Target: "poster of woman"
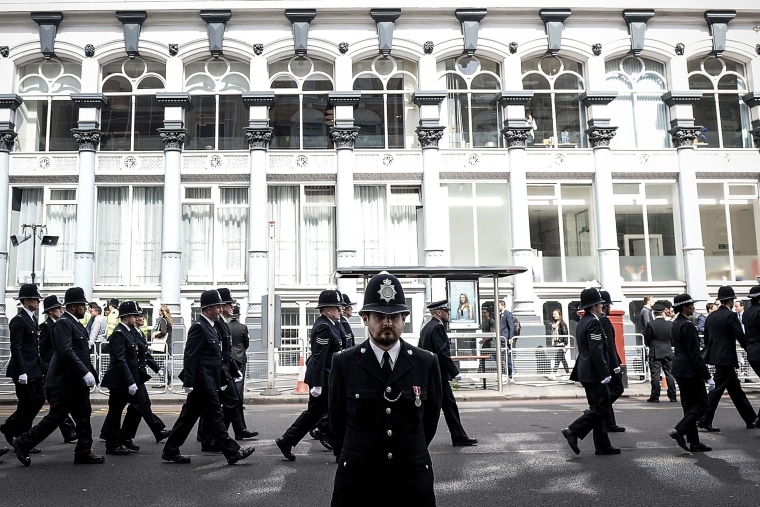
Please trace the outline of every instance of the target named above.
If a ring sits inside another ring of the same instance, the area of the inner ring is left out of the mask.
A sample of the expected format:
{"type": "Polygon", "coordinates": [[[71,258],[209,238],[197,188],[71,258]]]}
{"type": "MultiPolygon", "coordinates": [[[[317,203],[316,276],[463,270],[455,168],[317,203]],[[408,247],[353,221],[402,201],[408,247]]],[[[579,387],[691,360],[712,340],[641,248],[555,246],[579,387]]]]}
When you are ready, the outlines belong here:
{"type": "Polygon", "coordinates": [[[477,329],[479,325],[478,320],[479,314],[478,310],[477,289],[477,282],[473,281],[449,281],[448,293],[450,301],[451,315],[450,327],[453,329],[477,329]]]}

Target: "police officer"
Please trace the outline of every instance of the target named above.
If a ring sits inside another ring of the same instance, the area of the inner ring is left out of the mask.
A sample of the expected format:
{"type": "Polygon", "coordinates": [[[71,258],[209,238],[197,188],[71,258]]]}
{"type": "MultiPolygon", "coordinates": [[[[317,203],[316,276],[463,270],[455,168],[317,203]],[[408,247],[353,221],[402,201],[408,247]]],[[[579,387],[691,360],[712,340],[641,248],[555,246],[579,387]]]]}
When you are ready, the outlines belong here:
{"type": "MultiPolygon", "coordinates": [[[[751,304],[744,312],[742,319],[743,324],[747,341],[747,358],[750,365],[756,374],[760,375],[760,285],[751,288],[748,295],[751,304]]],[[[755,421],[756,426],[760,427],[760,409],[757,417],[755,421]]]]}
{"type": "Polygon", "coordinates": [[[733,311],[735,292],[731,286],[721,286],[718,292],[720,307],[709,315],[706,320],[704,338],[705,343],[704,358],[706,364],[715,365],[715,372],[714,376],[715,388],[708,395],[709,410],[697,421],[697,426],[709,432],[719,432],[719,428],[713,427],[712,424],[717,407],[724,392],[728,390],[731,399],[748,429],[755,428],[755,412],[741,386],[736,370],[739,366],[736,351],[736,343],[746,350],[747,344],[745,335],[738,317],[733,311]]]}
{"type": "Polygon", "coordinates": [[[340,318],[340,322],[343,332],[342,341],[343,339],[342,348],[344,349],[352,347],[355,345],[355,338],[349,320],[353,313],[353,306],[357,304],[351,301],[347,294],[342,294],[342,313],[340,318]]]}
{"type": "Polygon", "coordinates": [[[245,375],[247,364],[247,351],[250,342],[248,326],[240,322],[240,306],[236,304],[232,310],[232,315],[230,320],[227,324],[230,331],[232,349],[231,351],[232,359],[236,364],[243,379],[235,384],[239,399],[241,400],[241,409],[243,409],[245,379],[245,375]]]}
{"type": "Polygon", "coordinates": [[[24,466],[30,466],[29,451],[51,434],[66,418],[70,413],[75,423],[78,440],[75,449],[74,464],[104,464],[104,457],[94,455],[91,448],[92,442],[90,388],[95,386],[97,379],[97,373],[90,360],[88,336],[85,328],[80,321],[85,315],[87,302],[83,288],[73,287],[66,291],[64,299],[66,310],[53,328],[53,338],[54,350],[45,384],[50,404],[50,411],[37,425],[13,440],[13,445],[17,457],[24,466]]]}
{"type": "Polygon", "coordinates": [[[688,293],[677,295],[674,299],[673,307],[677,315],[671,326],[671,338],[674,349],[674,354],[672,362],[672,371],[679,387],[684,417],[677,423],[670,435],[682,449],[692,452],[703,452],[713,450],[701,443],[696,423],[708,410],[708,396],[704,386],[707,380],[710,391],[715,387],[715,383],[712,379],[700,352],[698,334],[690,319],[694,312],[694,301],[688,293]]]}
{"type": "Polygon", "coordinates": [[[590,407],[582,415],[561,432],[574,453],[579,454],[578,439],[583,439],[592,429],[596,455],[620,454],[620,449],[612,447],[608,437],[606,425],[610,404],[610,395],[608,387],[611,377],[608,360],[607,340],[599,320],[602,313],[602,306],[605,302],[598,289],[589,288],[582,291],[580,297],[580,308],[585,311],[576,328],[576,342],[578,349],[578,357],[569,380],[581,382],[585,390],[590,407]]]}
{"type": "Polygon", "coordinates": [[[314,432],[329,444],[324,447],[332,447],[328,418],[323,417],[327,414],[328,404],[328,381],[334,353],[340,351],[342,346],[339,322],[343,298],[337,290],[325,290],[320,293],[317,307],[321,315],[316,320],[312,328],[310,337],[311,353],[306,365],[305,383],[310,386],[308,407],[275,442],[285,458],[290,461],[296,460],[292,449],[315,425],[320,433],[314,432]]]}
{"type": "Polygon", "coordinates": [[[431,352],[437,356],[440,368],[442,387],[442,410],[449,430],[453,446],[472,446],[477,444],[477,440],[468,436],[461,423],[457,404],[449,382],[459,374],[459,370],[451,358],[450,349],[450,341],[446,332],[446,325],[450,318],[450,310],[447,299],[430,303],[427,307],[433,317],[423,328],[420,334],[419,347],[431,352]]]}
{"type": "Polygon", "coordinates": [[[360,314],[368,331],[368,338],[364,343],[336,354],[330,376],[329,403],[329,419],[336,440],[342,448],[335,477],[332,501],[332,507],[361,505],[370,507],[396,505],[432,506],[436,503],[433,487],[434,476],[428,447],[436,432],[441,408],[441,377],[436,356],[401,340],[405,319],[409,314],[403,289],[397,278],[384,271],[369,280],[360,314]],[[368,489],[368,478],[373,482],[368,489]]]}
{"type": "Polygon", "coordinates": [[[651,392],[647,402],[658,403],[661,390],[661,374],[665,376],[667,385],[667,395],[671,402],[677,402],[674,377],[671,372],[671,363],[673,355],[671,340],[671,332],[672,322],[666,319],[666,306],[659,300],[652,307],[653,318],[649,323],[644,331],[644,343],[649,349],[649,363],[651,375],[651,392]]]}
{"type": "Polygon", "coordinates": [[[617,424],[614,412],[613,405],[620,397],[624,391],[624,387],[622,379],[621,361],[616,346],[615,335],[615,331],[611,321],[608,317],[612,303],[611,297],[608,291],[601,290],[600,293],[604,300],[604,302],[599,320],[607,340],[607,359],[611,377],[611,380],[608,386],[610,393],[610,408],[607,420],[607,432],[624,432],[626,428],[617,424]]]}

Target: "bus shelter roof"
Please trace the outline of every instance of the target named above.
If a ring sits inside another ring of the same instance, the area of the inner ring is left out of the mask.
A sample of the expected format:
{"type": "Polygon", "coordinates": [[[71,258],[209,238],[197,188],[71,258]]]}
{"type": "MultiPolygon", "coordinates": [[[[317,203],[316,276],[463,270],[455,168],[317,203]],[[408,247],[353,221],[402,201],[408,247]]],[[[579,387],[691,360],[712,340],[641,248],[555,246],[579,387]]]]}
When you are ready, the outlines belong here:
{"type": "Polygon", "coordinates": [[[345,267],[336,269],[336,278],[358,278],[372,276],[385,270],[398,278],[444,278],[450,280],[472,280],[481,278],[496,277],[501,278],[526,272],[528,268],[520,266],[455,266],[433,267],[418,266],[386,267],[364,266],[360,267],[345,267]]]}

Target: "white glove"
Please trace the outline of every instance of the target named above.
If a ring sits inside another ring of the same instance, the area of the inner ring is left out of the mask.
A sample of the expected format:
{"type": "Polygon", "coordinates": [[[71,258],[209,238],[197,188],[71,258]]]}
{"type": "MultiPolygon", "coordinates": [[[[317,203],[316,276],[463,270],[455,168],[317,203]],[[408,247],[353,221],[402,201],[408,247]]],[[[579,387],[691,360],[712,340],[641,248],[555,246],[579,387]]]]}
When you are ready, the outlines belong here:
{"type": "Polygon", "coordinates": [[[19,375],[18,380],[19,384],[20,384],[24,385],[28,383],[28,378],[26,373],[19,375]]]}
{"type": "Polygon", "coordinates": [[[602,380],[601,383],[604,384],[608,384],[611,380],[611,376],[608,376],[602,380]]]}
{"type": "Polygon", "coordinates": [[[183,391],[184,391],[186,395],[187,393],[188,395],[193,391],[193,387],[183,387],[183,391]]]}
{"type": "Polygon", "coordinates": [[[242,375],[240,376],[235,378],[235,382],[238,383],[243,381],[243,377],[242,375]]]}
{"type": "Polygon", "coordinates": [[[314,397],[318,397],[321,395],[322,391],[322,387],[320,386],[316,387],[312,387],[310,391],[310,394],[314,397]]]}
{"type": "Polygon", "coordinates": [[[158,376],[164,376],[164,371],[163,369],[159,369],[157,373],[158,376]]]}
{"type": "Polygon", "coordinates": [[[94,375],[90,372],[87,372],[87,373],[83,378],[88,388],[89,387],[94,387],[96,383],[94,375]]]}
{"type": "Polygon", "coordinates": [[[228,385],[224,384],[226,385],[222,385],[221,387],[221,391],[225,391],[227,389],[228,385]]]}
{"type": "Polygon", "coordinates": [[[620,374],[621,372],[621,368],[619,367],[615,367],[617,368],[613,368],[615,369],[613,370],[615,374],[620,374]]]}
{"type": "Polygon", "coordinates": [[[711,378],[707,380],[708,387],[708,391],[713,391],[715,388],[715,383],[713,379],[711,378]]]}
{"type": "Polygon", "coordinates": [[[134,395],[137,391],[137,385],[134,383],[128,387],[129,396],[130,395],[134,395]]]}

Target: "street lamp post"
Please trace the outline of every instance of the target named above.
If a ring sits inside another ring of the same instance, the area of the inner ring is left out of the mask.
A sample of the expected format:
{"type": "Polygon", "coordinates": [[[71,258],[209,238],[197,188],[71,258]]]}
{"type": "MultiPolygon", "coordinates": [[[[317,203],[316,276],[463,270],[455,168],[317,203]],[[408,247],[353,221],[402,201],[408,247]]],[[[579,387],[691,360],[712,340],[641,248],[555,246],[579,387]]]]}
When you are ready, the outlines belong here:
{"type": "Polygon", "coordinates": [[[21,227],[21,234],[13,235],[10,238],[11,242],[14,247],[18,247],[22,243],[30,239],[30,237],[33,241],[32,246],[32,259],[31,280],[32,284],[35,284],[36,273],[35,272],[36,246],[36,239],[40,239],[42,246],[46,246],[53,247],[57,245],[59,237],[57,236],[46,235],[47,229],[46,225],[36,224],[23,224],[21,227]]]}

